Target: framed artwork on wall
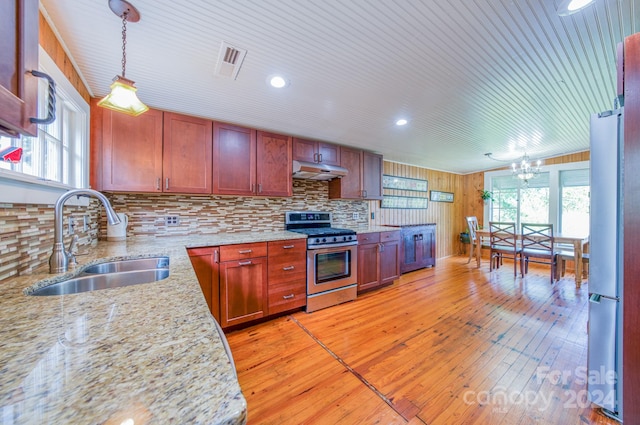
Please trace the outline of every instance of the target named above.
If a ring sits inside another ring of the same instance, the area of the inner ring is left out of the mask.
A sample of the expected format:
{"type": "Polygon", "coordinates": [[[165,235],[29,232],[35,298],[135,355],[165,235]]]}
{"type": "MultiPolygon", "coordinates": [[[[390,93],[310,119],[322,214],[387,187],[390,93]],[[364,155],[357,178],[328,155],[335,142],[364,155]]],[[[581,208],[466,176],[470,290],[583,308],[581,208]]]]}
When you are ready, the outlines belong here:
{"type": "Polygon", "coordinates": [[[390,189],[403,190],[424,192],[428,191],[428,180],[417,179],[395,176],[387,175],[383,175],[383,188],[390,189]]]}
{"type": "Polygon", "coordinates": [[[384,196],[381,202],[381,208],[408,209],[427,209],[428,205],[428,198],[424,197],[413,197],[391,196],[384,196]]]}
{"type": "Polygon", "coordinates": [[[449,192],[436,191],[432,190],[430,192],[430,200],[436,202],[454,202],[454,194],[449,192]]]}

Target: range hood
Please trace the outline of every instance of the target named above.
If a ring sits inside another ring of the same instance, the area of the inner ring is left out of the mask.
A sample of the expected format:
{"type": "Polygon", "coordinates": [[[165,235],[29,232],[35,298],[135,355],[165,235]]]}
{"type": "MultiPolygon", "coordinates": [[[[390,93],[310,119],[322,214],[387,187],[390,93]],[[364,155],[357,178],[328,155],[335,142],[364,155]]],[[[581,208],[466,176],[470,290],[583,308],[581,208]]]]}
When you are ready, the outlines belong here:
{"type": "Polygon", "coordinates": [[[340,178],[348,174],[348,169],[339,166],[294,160],[293,163],[293,178],[326,181],[336,178],[340,178]]]}

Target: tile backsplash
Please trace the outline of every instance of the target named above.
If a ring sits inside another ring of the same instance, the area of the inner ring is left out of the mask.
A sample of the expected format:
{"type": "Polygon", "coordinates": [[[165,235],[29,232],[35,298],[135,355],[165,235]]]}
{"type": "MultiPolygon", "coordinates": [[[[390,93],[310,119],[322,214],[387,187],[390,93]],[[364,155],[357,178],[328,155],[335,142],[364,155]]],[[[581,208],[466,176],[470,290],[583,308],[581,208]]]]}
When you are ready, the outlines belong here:
{"type": "MultiPolygon", "coordinates": [[[[157,236],[199,234],[229,232],[284,230],[284,212],[292,210],[316,210],[333,212],[334,224],[338,226],[367,226],[368,206],[367,201],[328,200],[328,186],[327,182],[294,179],[293,196],[288,198],[277,198],[192,195],[106,193],[116,211],[126,213],[129,220],[126,236],[157,236]],[[178,217],[178,223],[171,225],[167,224],[167,217],[178,217]],[[353,213],[357,213],[359,219],[353,220],[353,213]]],[[[106,232],[106,218],[101,228],[106,232]]],[[[106,237],[105,232],[100,237],[106,237]]]]}
{"type": "MultiPolygon", "coordinates": [[[[291,210],[316,210],[333,212],[335,225],[354,227],[368,225],[368,205],[367,201],[328,200],[328,182],[294,179],[292,198],[278,198],[152,194],[106,193],[116,211],[126,213],[129,219],[127,236],[161,236],[251,231],[271,231],[284,229],[284,212],[291,210]],[[166,216],[178,217],[178,225],[167,225],[166,216]],[[353,219],[353,213],[357,213],[359,219],[353,219]]],[[[54,218],[52,205],[0,204],[0,281],[18,275],[28,273],[47,264],[53,243],[54,218]]],[[[98,239],[106,239],[107,233],[106,219],[98,202],[93,200],[88,207],[65,206],[64,215],[65,221],[64,232],[66,245],[70,239],[67,227],[69,216],[76,223],[75,232],[80,238],[80,249],[98,239]],[[84,229],[84,216],[87,216],[87,230],[84,229]]]]}

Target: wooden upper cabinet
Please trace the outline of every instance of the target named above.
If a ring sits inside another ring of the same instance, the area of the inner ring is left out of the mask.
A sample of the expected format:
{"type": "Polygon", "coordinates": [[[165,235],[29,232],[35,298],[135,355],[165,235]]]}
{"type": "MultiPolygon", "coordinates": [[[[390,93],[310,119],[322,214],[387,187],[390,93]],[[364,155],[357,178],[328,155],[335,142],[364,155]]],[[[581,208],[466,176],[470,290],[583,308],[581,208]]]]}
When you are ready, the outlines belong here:
{"type": "Polygon", "coordinates": [[[256,154],[256,130],[224,123],[214,122],[213,127],[214,131],[213,175],[213,193],[218,194],[241,195],[249,196],[255,193],[256,154]]]}
{"type": "Polygon", "coordinates": [[[348,174],[340,179],[334,179],[329,182],[329,199],[366,199],[377,200],[382,199],[382,165],[383,157],[380,155],[360,150],[342,146],[340,149],[340,165],[349,170],[348,174]]]}
{"type": "Polygon", "coordinates": [[[364,194],[362,190],[362,171],[363,151],[358,149],[349,148],[344,146],[340,148],[341,166],[349,170],[347,175],[339,179],[334,179],[329,182],[329,199],[362,199],[364,194]]]}
{"type": "Polygon", "coordinates": [[[293,138],[293,160],[305,161],[333,165],[340,165],[340,146],[329,143],[298,138],[293,138]]]}
{"type": "Polygon", "coordinates": [[[162,178],[163,162],[163,112],[151,109],[143,114],[135,117],[98,107],[96,99],[92,104],[92,119],[102,117],[101,123],[102,131],[92,135],[92,142],[99,141],[92,149],[92,162],[96,169],[102,169],[98,180],[92,181],[92,186],[98,190],[113,191],[142,192],[161,192],[163,185],[162,178]],[[97,148],[101,143],[101,149],[97,148]]]}
{"type": "Polygon", "coordinates": [[[257,145],[256,194],[264,196],[292,196],[292,137],[267,132],[257,131],[257,145]]]}
{"type": "Polygon", "coordinates": [[[0,3],[0,135],[9,135],[14,137],[20,134],[32,136],[37,136],[37,126],[29,121],[31,117],[37,117],[37,107],[38,83],[37,78],[28,72],[32,70],[38,70],[38,0],[7,0],[0,3]]]}
{"type": "Polygon", "coordinates": [[[163,174],[163,192],[211,194],[212,190],[212,121],[204,119],[174,113],[164,112],[163,174]]]}

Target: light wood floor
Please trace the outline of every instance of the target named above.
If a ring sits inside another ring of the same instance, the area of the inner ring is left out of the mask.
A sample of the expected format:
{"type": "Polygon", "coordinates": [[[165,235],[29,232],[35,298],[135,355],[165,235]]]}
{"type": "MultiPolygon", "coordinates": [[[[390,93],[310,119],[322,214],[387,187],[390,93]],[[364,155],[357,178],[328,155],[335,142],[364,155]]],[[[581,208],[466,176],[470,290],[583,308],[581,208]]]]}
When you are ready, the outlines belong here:
{"type": "Polygon", "coordinates": [[[513,278],[513,268],[507,262],[497,271],[489,273],[486,261],[480,270],[462,256],[438,261],[437,267],[406,274],[391,286],[359,297],[356,301],[309,314],[300,312],[229,334],[228,338],[235,360],[241,386],[248,404],[248,424],[470,424],[616,424],[588,405],[585,397],[584,368],[586,364],[588,284],[576,291],[573,275],[568,274],[553,286],[549,284],[548,269],[532,267],[526,278],[513,278]]]}

